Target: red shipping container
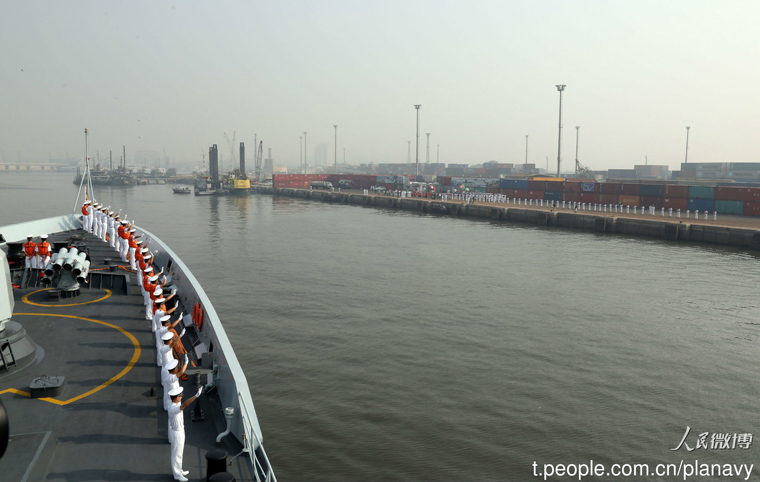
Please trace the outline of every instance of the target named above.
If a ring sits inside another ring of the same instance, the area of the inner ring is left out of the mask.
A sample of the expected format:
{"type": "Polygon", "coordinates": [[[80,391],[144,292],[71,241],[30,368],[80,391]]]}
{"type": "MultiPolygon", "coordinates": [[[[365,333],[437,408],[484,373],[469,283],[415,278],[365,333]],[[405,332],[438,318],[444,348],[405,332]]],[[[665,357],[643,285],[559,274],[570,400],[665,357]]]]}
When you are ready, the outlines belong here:
{"type": "Polygon", "coordinates": [[[760,202],[760,188],[743,188],[744,192],[744,201],[749,202],[760,202]]]}
{"type": "Polygon", "coordinates": [[[582,184],[581,182],[569,181],[567,181],[563,183],[563,189],[562,189],[565,193],[570,192],[581,192],[581,188],[582,184]]]}
{"type": "Polygon", "coordinates": [[[546,181],[529,181],[529,190],[536,191],[545,191],[546,189],[546,181]]]}
{"type": "MultiPolygon", "coordinates": [[[[618,183],[611,183],[607,182],[599,184],[601,188],[600,192],[604,194],[617,194],[621,193],[622,184],[618,183]]],[[[606,204],[604,202],[600,201],[602,204],[606,204]]]]}
{"type": "Polygon", "coordinates": [[[598,197],[599,195],[595,193],[583,192],[581,193],[580,194],[580,202],[585,203],[595,204],[598,203],[598,197]]]}
{"type": "Polygon", "coordinates": [[[564,181],[546,181],[546,186],[545,190],[548,191],[557,191],[562,192],[564,189],[564,181]]]}
{"type": "Polygon", "coordinates": [[[529,191],[527,190],[514,190],[514,193],[513,197],[519,199],[528,199],[529,193],[528,195],[529,191]]]}
{"type": "Polygon", "coordinates": [[[685,212],[688,208],[688,198],[672,198],[665,197],[663,200],[663,207],[667,209],[671,208],[675,211],[679,209],[685,212]]]}
{"type": "Polygon", "coordinates": [[[664,207],[664,198],[656,196],[642,196],[641,199],[641,206],[648,207],[654,205],[657,209],[664,207]]]}
{"type": "Polygon", "coordinates": [[[544,198],[544,191],[538,191],[529,190],[527,198],[530,199],[534,199],[543,200],[544,198]]]}
{"type": "Polygon", "coordinates": [[[515,190],[513,189],[500,189],[500,193],[510,198],[515,197],[514,192],[515,194],[515,190]]]}
{"type": "Polygon", "coordinates": [[[689,198],[689,186],[685,185],[665,185],[664,190],[664,198],[689,198]]]}
{"type": "Polygon", "coordinates": [[[744,208],[743,212],[745,215],[760,216],[760,202],[744,202],[744,208]]]}
{"type": "Polygon", "coordinates": [[[441,176],[443,177],[438,177],[438,181],[441,185],[446,186],[450,186],[452,182],[452,177],[450,176],[441,176]]]}
{"type": "Polygon", "coordinates": [[[640,184],[627,184],[625,183],[621,185],[621,189],[620,193],[624,195],[637,196],[640,194],[640,184]]]}
{"type": "Polygon", "coordinates": [[[563,195],[563,201],[568,202],[581,202],[581,193],[577,192],[564,192],[563,195]]]}
{"type": "Polygon", "coordinates": [[[487,189],[487,193],[498,194],[500,190],[498,187],[488,187],[487,189]]]}
{"type": "Polygon", "coordinates": [[[625,206],[639,206],[642,199],[638,196],[626,195],[619,195],[618,198],[618,202],[625,206]]]}
{"type": "Polygon", "coordinates": [[[720,186],[715,188],[715,200],[745,201],[745,196],[746,188],[730,187],[720,186]]]}
{"type": "Polygon", "coordinates": [[[619,202],[617,194],[600,194],[599,197],[599,201],[597,201],[601,204],[616,204],[619,202]]]}

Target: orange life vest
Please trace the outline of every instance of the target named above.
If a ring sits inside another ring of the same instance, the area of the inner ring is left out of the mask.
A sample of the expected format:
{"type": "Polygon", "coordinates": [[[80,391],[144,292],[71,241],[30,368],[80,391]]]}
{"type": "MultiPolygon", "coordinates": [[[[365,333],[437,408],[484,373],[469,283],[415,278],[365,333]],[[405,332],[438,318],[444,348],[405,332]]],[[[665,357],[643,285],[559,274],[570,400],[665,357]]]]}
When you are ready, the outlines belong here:
{"type": "Polygon", "coordinates": [[[130,236],[128,242],[128,246],[131,248],[137,248],[138,245],[137,244],[134,238],[135,237],[130,236]]]}
{"type": "Polygon", "coordinates": [[[86,204],[82,206],[82,214],[86,215],[84,216],[88,216],[91,214],[87,212],[87,204],[86,204]]]}
{"type": "Polygon", "coordinates": [[[50,245],[48,242],[43,241],[37,245],[38,251],[40,256],[45,257],[49,255],[49,251],[50,245]]]}
{"type": "Polygon", "coordinates": [[[27,257],[31,257],[35,255],[35,249],[37,245],[36,243],[32,242],[28,242],[23,245],[25,253],[27,257]]]}

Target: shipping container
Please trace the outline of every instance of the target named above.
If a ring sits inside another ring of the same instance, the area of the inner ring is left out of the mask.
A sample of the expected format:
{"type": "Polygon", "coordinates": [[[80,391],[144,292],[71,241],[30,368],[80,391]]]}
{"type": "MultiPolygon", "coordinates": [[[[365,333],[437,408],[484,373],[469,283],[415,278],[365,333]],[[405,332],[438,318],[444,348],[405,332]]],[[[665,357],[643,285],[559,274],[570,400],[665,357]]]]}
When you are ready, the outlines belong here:
{"type": "Polygon", "coordinates": [[[543,199],[550,201],[562,201],[563,199],[563,193],[560,191],[546,191],[545,190],[543,199]]]}
{"type": "Polygon", "coordinates": [[[664,185],[664,198],[689,198],[689,186],[683,185],[664,185]]]}
{"type": "Polygon", "coordinates": [[[715,200],[740,201],[745,201],[745,195],[746,189],[741,188],[737,187],[732,187],[720,186],[715,188],[715,200]]]}
{"type": "Polygon", "coordinates": [[[722,214],[732,214],[739,215],[743,214],[744,210],[744,201],[726,200],[715,200],[715,211],[722,214]]]}
{"type": "Polygon", "coordinates": [[[689,186],[689,199],[700,199],[713,200],[715,197],[715,188],[711,187],[701,186],[689,186]]]}
{"type": "Polygon", "coordinates": [[[618,202],[625,206],[639,206],[641,201],[640,196],[626,195],[619,195],[618,198],[618,202]]]}
{"type": "Polygon", "coordinates": [[[514,182],[514,186],[513,188],[517,190],[528,190],[529,188],[529,181],[525,180],[515,180],[514,182]]]}
{"type": "Polygon", "coordinates": [[[760,202],[745,202],[744,207],[743,214],[748,215],[756,216],[760,216],[760,202]]]}
{"type": "Polygon", "coordinates": [[[663,205],[667,210],[672,208],[675,212],[679,209],[685,211],[688,207],[688,198],[669,198],[665,197],[667,198],[663,198],[663,205]]]}
{"type": "Polygon", "coordinates": [[[600,189],[598,183],[590,182],[583,182],[581,188],[583,193],[598,193],[600,189]]]}
{"type": "Polygon", "coordinates": [[[476,187],[473,189],[470,190],[474,190],[476,192],[486,192],[487,187],[476,187]]]}
{"type": "Polygon", "coordinates": [[[503,189],[515,189],[514,184],[515,186],[515,180],[511,179],[501,179],[500,182],[500,188],[503,189]]]}
{"type": "Polygon", "coordinates": [[[580,197],[579,201],[583,203],[587,203],[594,204],[598,203],[598,194],[590,192],[582,192],[579,197],[580,197]]]}
{"type": "Polygon", "coordinates": [[[500,189],[500,193],[510,198],[515,197],[514,192],[515,194],[515,190],[513,189],[500,189]]]}
{"type": "Polygon", "coordinates": [[[568,202],[581,202],[581,193],[577,192],[565,192],[564,191],[562,200],[568,202]]]}
{"type": "Polygon", "coordinates": [[[577,181],[564,181],[562,190],[567,193],[568,192],[581,192],[582,188],[582,183],[577,181]]]}
{"type": "Polygon", "coordinates": [[[498,187],[489,187],[487,188],[486,188],[488,193],[494,194],[498,194],[500,190],[498,187]]]}
{"type": "Polygon", "coordinates": [[[747,162],[745,163],[730,163],[730,169],[734,170],[755,171],[760,171],[760,163],[747,162]]]}
{"type": "Polygon", "coordinates": [[[662,185],[646,184],[642,184],[640,188],[640,196],[664,197],[664,186],[662,185]]]}
{"type": "Polygon", "coordinates": [[[690,198],[689,201],[688,207],[687,209],[691,211],[699,210],[701,212],[707,211],[710,212],[714,211],[715,205],[714,200],[710,199],[698,198],[690,198]]]}
{"type": "Polygon", "coordinates": [[[546,184],[546,191],[559,192],[563,192],[565,182],[563,181],[547,181],[546,184]]]}
{"type": "Polygon", "coordinates": [[[599,201],[597,201],[601,204],[616,204],[619,202],[618,199],[618,195],[616,194],[600,194],[599,197],[599,201]]]}
{"type": "MultiPolygon", "coordinates": [[[[645,207],[654,206],[658,209],[664,207],[664,198],[656,196],[642,196],[640,199],[641,204],[639,205],[645,207]]],[[[688,205],[688,202],[686,202],[685,205],[688,205]]]]}
{"type": "Polygon", "coordinates": [[[452,177],[450,176],[441,176],[439,177],[438,178],[438,182],[442,185],[447,186],[451,186],[452,184],[452,177]]]}
{"type": "Polygon", "coordinates": [[[515,188],[513,197],[519,199],[527,199],[528,197],[528,190],[516,189],[515,188]]]}
{"type": "Polygon", "coordinates": [[[527,198],[530,199],[534,199],[539,200],[544,199],[544,191],[535,190],[530,190],[529,189],[527,198]]]}
{"type": "Polygon", "coordinates": [[[546,189],[546,181],[534,181],[532,180],[527,182],[529,182],[529,188],[527,189],[534,191],[545,191],[546,189]]]}
{"type": "Polygon", "coordinates": [[[620,194],[630,196],[640,196],[640,184],[635,184],[625,183],[621,185],[620,194]]]}
{"type": "MultiPolygon", "coordinates": [[[[618,183],[613,183],[608,182],[600,184],[600,192],[603,194],[620,194],[621,190],[622,184],[618,183]]],[[[605,204],[604,201],[600,203],[605,204]]]]}

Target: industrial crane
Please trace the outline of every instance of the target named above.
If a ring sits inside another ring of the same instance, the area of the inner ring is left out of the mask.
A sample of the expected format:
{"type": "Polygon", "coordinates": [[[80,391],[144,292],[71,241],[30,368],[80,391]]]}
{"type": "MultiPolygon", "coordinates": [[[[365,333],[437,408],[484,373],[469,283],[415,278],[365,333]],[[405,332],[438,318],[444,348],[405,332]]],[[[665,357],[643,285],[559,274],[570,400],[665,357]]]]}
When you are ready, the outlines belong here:
{"type": "Polygon", "coordinates": [[[593,170],[587,167],[580,163],[578,159],[575,159],[576,167],[576,175],[580,176],[584,178],[594,179],[595,176],[593,170]]]}
{"type": "Polygon", "coordinates": [[[235,149],[236,131],[233,131],[233,138],[231,142],[226,132],[224,134],[225,139],[230,149],[231,157],[231,165],[233,166],[237,165],[238,162],[235,155],[235,149]]]}

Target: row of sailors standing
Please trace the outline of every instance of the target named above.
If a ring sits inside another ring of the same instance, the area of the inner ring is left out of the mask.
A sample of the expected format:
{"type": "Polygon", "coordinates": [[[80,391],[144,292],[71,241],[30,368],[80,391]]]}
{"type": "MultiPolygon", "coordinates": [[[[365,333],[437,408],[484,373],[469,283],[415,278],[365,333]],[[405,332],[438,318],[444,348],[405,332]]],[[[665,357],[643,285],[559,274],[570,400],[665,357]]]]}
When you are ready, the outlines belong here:
{"type": "Polygon", "coordinates": [[[161,367],[161,379],[164,390],[163,407],[168,413],[168,432],[171,445],[171,469],[175,480],[186,482],[189,472],[182,469],[182,463],[184,447],[184,421],[182,410],[200,396],[202,388],[193,396],[182,402],[182,388],[179,381],[188,379],[185,373],[188,363],[195,365],[189,358],[181,339],[185,332],[184,327],[179,335],[174,328],[182,321],[183,313],[173,323],[170,316],[178,308],[176,304],[171,308],[167,308],[167,303],[176,296],[176,288],[165,298],[163,290],[167,282],[162,270],[158,273],[154,272],[154,258],[148,247],[150,240],[144,245],[140,235],[135,235],[136,229],[133,222],[120,218],[120,213],[115,213],[107,207],[86,200],[82,208],[84,230],[93,234],[119,252],[122,262],[130,262],[130,268],[135,270],[144,301],[146,321],[151,321],[152,331],[155,335],[157,352],[157,364],[161,367]]]}
{"type": "Polygon", "coordinates": [[[23,244],[23,248],[25,257],[25,268],[30,269],[45,269],[50,262],[51,246],[47,241],[48,235],[44,234],[40,236],[40,242],[35,244],[33,235],[27,235],[27,242],[23,244]]]}

